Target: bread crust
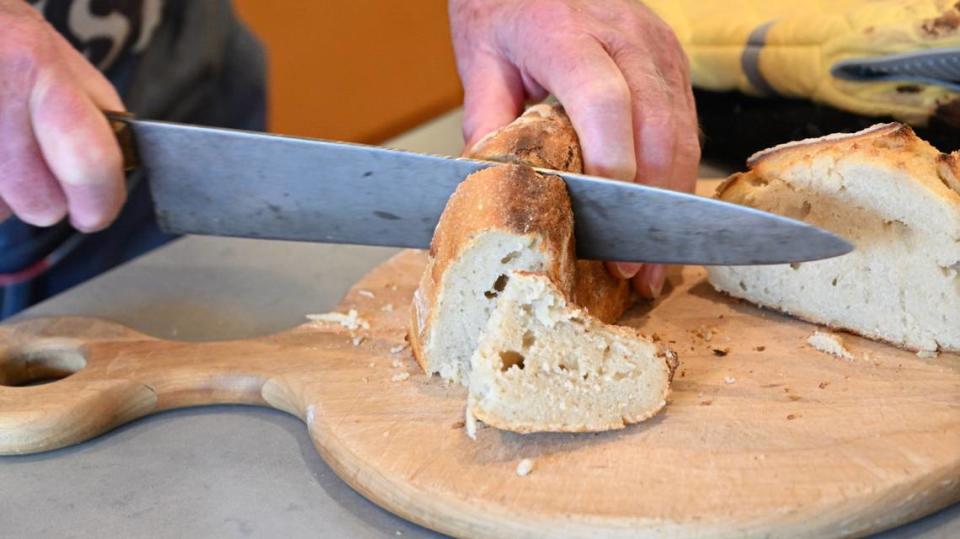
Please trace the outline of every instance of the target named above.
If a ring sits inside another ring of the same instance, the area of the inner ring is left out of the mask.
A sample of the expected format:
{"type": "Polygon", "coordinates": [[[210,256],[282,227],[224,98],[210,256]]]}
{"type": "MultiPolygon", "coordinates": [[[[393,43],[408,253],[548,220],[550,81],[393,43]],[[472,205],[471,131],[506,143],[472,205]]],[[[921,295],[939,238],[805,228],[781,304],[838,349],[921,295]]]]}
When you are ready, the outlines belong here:
{"type": "Polygon", "coordinates": [[[505,164],[481,170],[473,174],[460,184],[449,200],[438,224],[431,244],[429,260],[415,295],[411,313],[410,342],[418,363],[429,373],[425,351],[425,340],[439,310],[432,308],[438,304],[442,278],[447,270],[473,242],[478,232],[499,231],[510,234],[542,238],[540,249],[551,254],[545,273],[568,295],[572,292],[575,269],[572,210],[565,183],[559,177],[539,174],[526,165],[505,164]]]}
{"type": "MultiPolygon", "coordinates": [[[[468,151],[466,156],[471,158],[506,162],[519,162],[530,166],[577,173],[583,173],[583,163],[579,140],[571,122],[560,105],[539,104],[530,108],[517,120],[483,138],[468,151]]],[[[615,323],[632,304],[634,298],[628,281],[610,274],[601,261],[579,260],[576,266],[572,296],[574,302],[605,323],[615,323]]]]}
{"type": "Polygon", "coordinates": [[[766,182],[766,178],[777,177],[777,172],[800,162],[810,161],[819,155],[828,154],[838,160],[855,154],[859,157],[884,164],[889,167],[911,171],[913,179],[925,187],[933,194],[944,201],[960,209],[960,151],[944,155],[923,139],[919,138],[909,126],[897,123],[874,125],[858,132],[847,134],[834,134],[823,137],[786,143],[756,153],[747,160],[749,171],[733,174],[718,186],[715,197],[726,200],[735,200],[752,191],[755,184],[766,182]]]}

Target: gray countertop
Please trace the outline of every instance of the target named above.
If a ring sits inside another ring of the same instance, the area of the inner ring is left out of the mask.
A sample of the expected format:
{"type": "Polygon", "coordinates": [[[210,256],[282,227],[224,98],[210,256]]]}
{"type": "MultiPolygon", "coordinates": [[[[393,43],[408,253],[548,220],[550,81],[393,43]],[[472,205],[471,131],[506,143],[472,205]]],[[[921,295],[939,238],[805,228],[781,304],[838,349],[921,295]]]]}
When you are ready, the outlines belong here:
{"type": "MultiPolygon", "coordinates": [[[[238,406],[217,406],[168,412],[145,418],[78,446],[37,455],[0,458],[0,536],[9,537],[397,537],[427,537],[435,534],[383,511],[350,489],[318,456],[301,421],[278,411],[238,406]]],[[[302,323],[305,314],[329,310],[361,275],[394,253],[394,249],[192,237],[177,241],[32,308],[21,316],[78,315],[105,317],[158,337],[185,340],[212,340],[248,337],[278,331],[302,323]]],[[[457,111],[387,143],[391,146],[440,154],[458,154],[461,144],[457,111]]],[[[960,506],[953,507],[882,536],[940,538],[960,536],[960,506]]],[[[703,176],[721,175],[717,169],[704,169],[703,176]]]]}

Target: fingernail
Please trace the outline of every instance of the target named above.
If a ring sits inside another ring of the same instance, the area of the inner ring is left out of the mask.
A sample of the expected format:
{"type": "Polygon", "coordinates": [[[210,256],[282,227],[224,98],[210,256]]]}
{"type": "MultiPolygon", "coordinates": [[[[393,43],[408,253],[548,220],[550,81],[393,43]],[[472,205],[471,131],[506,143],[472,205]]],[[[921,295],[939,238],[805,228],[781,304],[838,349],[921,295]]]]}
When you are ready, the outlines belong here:
{"type": "Polygon", "coordinates": [[[648,266],[648,276],[651,289],[651,296],[654,300],[660,297],[665,281],[666,270],[665,266],[657,264],[659,265],[652,265],[648,266]]]}
{"type": "Polygon", "coordinates": [[[614,274],[623,279],[631,279],[639,273],[644,266],[642,263],[616,262],[610,265],[614,268],[614,274]]]}
{"type": "Polygon", "coordinates": [[[656,299],[661,296],[665,278],[665,267],[661,265],[648,264],[644,266],[643,270],[633,279],[634,288],[640,296],[646,299],[656,299]]]}

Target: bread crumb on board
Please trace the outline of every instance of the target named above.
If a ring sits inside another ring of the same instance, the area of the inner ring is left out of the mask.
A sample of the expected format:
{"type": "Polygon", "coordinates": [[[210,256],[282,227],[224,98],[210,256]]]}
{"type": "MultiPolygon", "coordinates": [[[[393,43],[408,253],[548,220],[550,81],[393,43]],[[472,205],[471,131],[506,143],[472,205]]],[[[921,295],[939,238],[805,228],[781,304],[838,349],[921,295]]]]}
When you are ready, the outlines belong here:
{"type": "Polygon", "coordinates": [[[354,347],[358,347],[365,340],[365,336],[353,336],[351,340],[352,343],[354,347]]]}
{"type": "Polygon", "coordinates": [[[409,379],[410,375],[408,372],[402,372],[400,373],[395,374],[391,377],[391,381],[396,382],[400,382],[409,379]]]}
{"type": "Polygon", "coordinates": [[[735,377],[731,376],[726,376],[723,380],[725,384],[730,385],[735,383],[736,381],[735,377]]]}
{"type": "Polygon", "coordinates": [[[408,342],[403,344],[397,345],[390,348],[389,353],[392,354],[398,354],[402,352],[408,348],[409,346],[408,342]]]}
{"type": "Polygon", "coordinates": [[[711,342],[713,335],[713,330],[704,325],[700,325],[697,329],[691,330],[693,334],[701,339],[706,342],[711,342]]]}
{"type": "Polygon", "coordinates": [[[807,343],[815,349],[821,352],[849,361],[853,361],[854,357],[846,348],[842,340],[838,335],[819,331],[816,331],[807,338],[807,343]]]}
{"type": "Polygon", "coordinates": [[[381,311],[386,312],[390,312],[394,311],[394,305],[391,303],[387,303],[381,307],[381,311]]]}
{"type": "Polygon", "coordinates": [[[921,350],[916,352],[916,356],[921,359],[930,359],[937,358],[939,354],[938,351],[932,350],[921,350]]]}
{"type": "Polygon", "coordinates": [[[365,329],[369,329],[370,325],[366,320],[360,317],[355,309],[351,309],[346,313],[336,312],[332,312],[320,314],[309,314],[305,317],[311,321],[317,323],[321,323],[325,322],[338,324],[350,330],[365,329]]]}
{"type": "Polygon", "coordinates": [[[357,291],[358,295],[360,295],[369,298],[375,298],[375,294],[371,291],[369,290],[361,289],[357,291]]]}
{"type": "Polygon", "coordinates": [[[401,361],[397,359],[394,359],[391,363],[392,367],[395,368],[401,368],[403,365],[401,361]]]}
{"type": "Polygon", "coordinates": [[[518,464],[516,468],[516,474],[521,477],[526,476],[532,472],[534,467],[534,460],[527,458],[523,458],[518,464]]]}

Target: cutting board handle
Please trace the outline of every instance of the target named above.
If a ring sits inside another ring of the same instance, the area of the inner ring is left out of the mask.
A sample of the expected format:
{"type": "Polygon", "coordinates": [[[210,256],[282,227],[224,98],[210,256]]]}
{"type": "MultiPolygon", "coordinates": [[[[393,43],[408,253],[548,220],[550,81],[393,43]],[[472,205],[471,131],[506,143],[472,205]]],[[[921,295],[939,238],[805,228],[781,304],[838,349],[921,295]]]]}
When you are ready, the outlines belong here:
{"type": "MultiPolygon", "coordinates": [[[[279,346],[302,343],[292,348],[319,350],[324,339],[343,337],[316,330],[298,330],[248,341],[178,342],[160,340],[111,322],[88,318],[47,318],[0,326],[0,454],[22,454],[54,449],[86,440],[134,419],[163,410],[191,406],[226,403],[271,406],[303,417],[303,409],[287,390],[297,383],[283,374],[308,358],[292,356],[289,364],[269,359],[279,346]]],[[[312,360],[317,362],[319,353],[313,352],[312,360]]]]}

